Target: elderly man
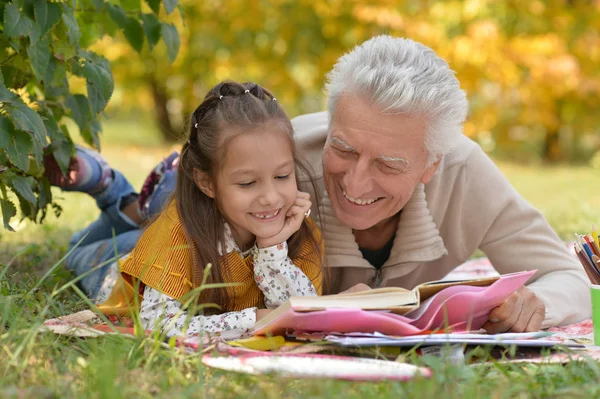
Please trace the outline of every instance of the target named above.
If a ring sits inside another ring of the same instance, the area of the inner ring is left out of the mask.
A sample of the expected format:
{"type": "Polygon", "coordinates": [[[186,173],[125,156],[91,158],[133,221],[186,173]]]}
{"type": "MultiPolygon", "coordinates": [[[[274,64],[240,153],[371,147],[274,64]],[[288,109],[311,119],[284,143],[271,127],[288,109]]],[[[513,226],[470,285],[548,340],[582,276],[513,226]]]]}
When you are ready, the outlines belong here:
{"type": "Polygon", "coordinates": [[[449,65],[428,47],[410,40],[380,35],[364,43],[340,58],[328,76],[328,112],[298,116],[293,121],[300,150],[316,170],[322,200],[320,212],[332,293],[386,286],[413,287],[421,283],[441,278],[480,249],[488,256],[495,269],[501,274],[538,269],[529,285],[516,292],[503,304],[492,311],[484,328],[491,332],[516,331],[534,331],[540,328],[576,322],[591,316],[587,279],[583,270],[540,213],[518,194],[479,146],[461,133],[467,111],[466,96],[449,65]]]}

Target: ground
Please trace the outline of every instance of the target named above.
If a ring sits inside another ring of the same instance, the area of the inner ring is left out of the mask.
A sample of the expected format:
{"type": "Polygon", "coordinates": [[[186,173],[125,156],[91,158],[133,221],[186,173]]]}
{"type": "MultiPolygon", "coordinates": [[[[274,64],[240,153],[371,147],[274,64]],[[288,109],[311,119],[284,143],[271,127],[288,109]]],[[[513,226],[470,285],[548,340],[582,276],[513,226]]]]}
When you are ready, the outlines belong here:
{"type": "MultiPolygon", "coordinates": [[[[63,193],[57,190],[64,213],[58,218],[51,216],[40,226],[28,222],[14,223],[17,233],[0,232],[0,373],[0,397],[83,397],[106,398],[135,397],[202,397],[215,398],[288,397],[367,398],[432,397],[442,395],[449,398],[600,397],[600,366],[594,362],[573,363],[565,366],[508,365],[497,363],[474,367],[451,365],[432,357],[411,359],[433,369],[433,377],[405,383],[356,383],[316,380],[300,381],[271,377],[255,377],[209,370],[202,367],[199,356],[159,347],[147,339],[113,337],[98,339],[77,340],[46,334],[36,334],[36,328],[43,319],[86,308],[86,302],[68,283],[72,277],[61,264],[71,234],[96,218],[99,213],[90,198],[83,194],[63,193]]],[[[499,162],[500,168],[518,191],[544,214],[561,238],[569,240],[575,232],[590,232],[592,220],[600,225],[600,197],[597,186],[600,171],[584,167],[556,166],[523,166],[499,162]]],[[[124,171],[135,187],[139,187],[147,173],[171,149],[161,145],[154,129],[136,124],[110,121],[105,126],[103,154],[115,168],[124,171]]]]}

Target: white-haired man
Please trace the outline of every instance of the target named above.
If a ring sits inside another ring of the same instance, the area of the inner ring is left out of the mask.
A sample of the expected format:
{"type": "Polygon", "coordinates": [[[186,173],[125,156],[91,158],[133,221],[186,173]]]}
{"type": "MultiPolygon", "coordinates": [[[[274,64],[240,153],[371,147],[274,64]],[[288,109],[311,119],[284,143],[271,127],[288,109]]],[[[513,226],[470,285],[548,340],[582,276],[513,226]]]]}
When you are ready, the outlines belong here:
{"type": "Polygon", "coordinates": [[[461,133],[468,107],[466,96],[450,67],[428,47],[407,39],[379,36],[367,41],[339,59],[328,77],[328,112],[298,116],[293,121],[300,150],[316,170],[322,197],[321,217],[332,293],[381,286],[397,286],[411,288],[420,283],[440,278],[465,261],[478,249],[482,250],[500,273],[538,269],[532,281],[491,312],[485,327],[489,332],[518,331],[534,331],[540,328],[576,322],[589,317],[591,313],[586,277],[582,269],[539,212],[518,194],[479,146],[461,133]]]}

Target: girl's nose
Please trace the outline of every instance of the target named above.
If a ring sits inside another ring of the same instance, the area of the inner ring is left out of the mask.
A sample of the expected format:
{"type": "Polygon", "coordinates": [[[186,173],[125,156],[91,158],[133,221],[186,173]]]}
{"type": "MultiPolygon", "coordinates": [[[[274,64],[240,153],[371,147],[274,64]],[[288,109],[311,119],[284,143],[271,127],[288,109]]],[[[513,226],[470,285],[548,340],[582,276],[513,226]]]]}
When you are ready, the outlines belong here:
{"type": "Polygon", "coordinates": [[[268,206],[274,206],[278,204],[280,196],[278,192],[274,189],[275,188],[271,186],[265,190],[262,194],[260,200],[261,205],[268,206]]]}

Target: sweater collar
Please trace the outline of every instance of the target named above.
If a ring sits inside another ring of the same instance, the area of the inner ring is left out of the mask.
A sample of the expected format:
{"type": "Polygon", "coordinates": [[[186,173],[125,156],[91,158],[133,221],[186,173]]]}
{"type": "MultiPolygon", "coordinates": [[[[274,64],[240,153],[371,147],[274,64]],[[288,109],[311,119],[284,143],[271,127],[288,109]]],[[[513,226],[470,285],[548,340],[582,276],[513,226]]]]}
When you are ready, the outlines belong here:
{"type": "MultiPolygon", "coordinates": [[[[382,267],[392,266],[412,262],[421,263],[433,261],[448,253],[429,209],[427,204],[424,184],[419,183],[410,199],[401,211],[396,234],[389,258],[382,267]]],[[[325,190],[321,212],[323,235],[329,267],[374,267],[364,259],[353,234],[352,229],[342,223],[335,215],[329,196],[325,190]]]]}

